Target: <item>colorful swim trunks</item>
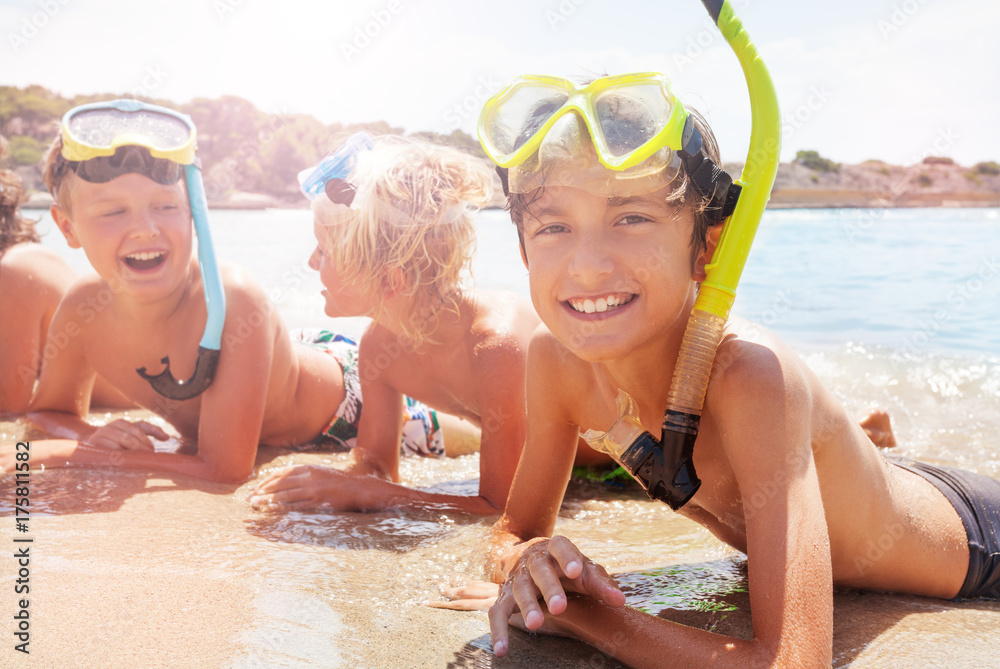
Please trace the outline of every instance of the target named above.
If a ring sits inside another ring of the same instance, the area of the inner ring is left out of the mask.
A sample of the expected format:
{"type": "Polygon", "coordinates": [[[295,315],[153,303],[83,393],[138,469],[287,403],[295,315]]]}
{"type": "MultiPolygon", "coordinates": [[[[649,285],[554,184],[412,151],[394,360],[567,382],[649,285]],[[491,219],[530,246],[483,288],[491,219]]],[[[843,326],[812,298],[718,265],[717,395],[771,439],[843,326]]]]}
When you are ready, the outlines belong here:
{"type": "MultiPolygon", "coordinates": [[[[343,371],[345,395],[332,420],[321,436],[334,441],[344,448],[353,448],[356,443],[362,408],[361,384],[358,374],[358,344],[346,336],[325,330],[302,330],[294,339],[299,342],[327,352],[337,361],[343,371]]],[[[439,457],[445,454],[443,435],[435,411],[422,403],[404,396],[403,414],[404,420],[401,447],[401,454],[439,457]]]]}

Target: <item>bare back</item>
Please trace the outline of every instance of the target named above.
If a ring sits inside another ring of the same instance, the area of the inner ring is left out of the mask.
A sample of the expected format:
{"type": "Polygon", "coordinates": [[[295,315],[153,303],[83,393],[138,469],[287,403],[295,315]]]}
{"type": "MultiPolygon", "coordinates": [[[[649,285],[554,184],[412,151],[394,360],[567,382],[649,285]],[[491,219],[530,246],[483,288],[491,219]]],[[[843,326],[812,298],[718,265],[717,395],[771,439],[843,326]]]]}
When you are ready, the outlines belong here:
{"type": "MultiPolygon", "coordinates": [[[[796,355],[769,333],[736,318],[727,327],[727,335],[719,348],[693,459],[703,486],[680,512],[703,525],[724,541],[746,553],[748,549],[747,526],[753,515],[770,504],[787,483],[785,469],[815,468],[829,537],[834,583],[841,586],[891,590],[940,597],[954,597],[962,585],[968,564],[967,538],[959,517],[941,493],[925,480],[886,461],[858,424],[796,355]],[[776,403],[793,397],[776,408],[779,414],[807,426],[808,449],[748,454],[761,460],[761,475],[752,480],[739,480],[731,454],[757,426],[743,419],[740,434],[734,433],[728,412],[739,400],[733,394],[758,393],[771,386],[779,390],[768,392],[776,403]],[[766,461],[780,457],[772,475],[766,461]]],[[[567,356],[565,387],[595,387],[596,392],[582,393],[568,405],[574,423],[582,428],[606,429],[615,418],[614,398],[617,392],[597,366],[567,356]]],[[[636,393],[643,423],[651,433],[658,434],[663,407],[642,402],[643,392],[636,393]]],[[[670,377],[667,370],[660,377],[668,385],[670,377]]]]}

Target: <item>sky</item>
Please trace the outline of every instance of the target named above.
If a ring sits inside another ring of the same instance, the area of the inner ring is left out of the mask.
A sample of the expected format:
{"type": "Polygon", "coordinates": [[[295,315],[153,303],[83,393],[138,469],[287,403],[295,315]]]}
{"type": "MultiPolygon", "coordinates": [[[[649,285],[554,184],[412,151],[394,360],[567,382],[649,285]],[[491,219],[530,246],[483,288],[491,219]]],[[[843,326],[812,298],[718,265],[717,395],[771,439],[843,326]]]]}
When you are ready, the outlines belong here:
{"type": "MultiPolygon", "coordinates": [[[[183,104],[196,97],[239,95],[266,112],[310,113],[324,123],[384,120],[409,132],[425,130],[449,133],[457,127],[473,135],[480,105],[516,75],[531,73],[578,77],[654,70],[666,74],[683,103],[705,113],[718,138],[725,161],[743,161],[751,133],[749,97],[737,59],[697,0],[519,0],[483,2],[469,0],[185,0],[130,2],[105,0],[0,0],[0,85],[40,85],[64,95],[101,93],[150,95],[183,104]]],[[[983,0],[842,0],[822,3],[785,0],[730,0],[772,74],[783,116],[782,160],[793,160],[797,151],[811,149],[838,162],[855,163],[872,158],[906,166],[930,155],[951,157],[964,166],[1000,158],[1000,3],[983,0]]]]}

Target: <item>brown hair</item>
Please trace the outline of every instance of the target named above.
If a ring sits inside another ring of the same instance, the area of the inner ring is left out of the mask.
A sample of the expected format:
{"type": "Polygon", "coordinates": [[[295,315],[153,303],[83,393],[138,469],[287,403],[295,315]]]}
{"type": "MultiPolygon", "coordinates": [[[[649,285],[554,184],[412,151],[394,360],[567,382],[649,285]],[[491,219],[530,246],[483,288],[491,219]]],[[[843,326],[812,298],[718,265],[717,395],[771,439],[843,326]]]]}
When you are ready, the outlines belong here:
{"type": "MultiPolygon", "coordinates": [[[[6,169],[0,169],[0,255],[10,247],[23,242],[39,242],[40,238],[35,228],[36,222],[21,216],[20,207],[27,199],[27,195],[21,179],[14,171],[6,169]]],[[[8,144],[7,140],[0,135],[0,161],[5,156],[8,144]]]]}
{"type": "MultiPolygon", "coordinates": [[[[698,255],[706,246],[707,231],[711,224],[706,212],[711,202],[711,194],[704,194],[694,187],[684,168],[682,163],[677,176],[671,184],[672,188],[666,199],[667,202],[678,203],[690,208],[694,214],[694,225],[691,240],[692,251],[691,256],[692,264],[698,255]]],[[[508,193],[506,206],[517,229],[520,242],[523,250],[523,224],[525,215],[529,212],[530,206],[542,195],[543,187],[527,193],[508,193]]],[[[721,164],[717,141],[705,118],[697,111],[688,108],[689,115],[701,135],[705,154],[717,164],[721,164]]],[[[501,174],[501,181],[507,175],[501,174]]]]}
{"type": "Polygon", "coordinates": [[[67,163],[62,156],[63,143],[61,135],[57,135],[50,146],[44,158],[42,173],[43,181],[58,205],[65,210],[70,211],[70,200],[67,194],[68,189],[60,189],[67,174],[72,171],[68,169],[67,163]]]}

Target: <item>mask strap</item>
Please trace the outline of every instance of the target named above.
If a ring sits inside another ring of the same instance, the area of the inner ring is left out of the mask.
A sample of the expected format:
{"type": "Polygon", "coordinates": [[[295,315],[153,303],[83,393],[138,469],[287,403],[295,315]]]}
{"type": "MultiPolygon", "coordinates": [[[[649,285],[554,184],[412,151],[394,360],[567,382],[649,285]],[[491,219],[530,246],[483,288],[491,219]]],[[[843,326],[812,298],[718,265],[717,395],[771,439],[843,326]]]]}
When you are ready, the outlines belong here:
{"type": "Polygon", "coordinates": [[[496,166],[496,172],[500,179],[503,192],[505,197],[509,196],[509,170],[500,166],[496,166]]]}
{"type": "Polygon", "coordinates": [[[683,147],[678,153],[689,177],[700,193],[711,197],[706,212],[711,226],[720,223],[732,214],[735,209],[742,187],[734,183],[732,178],[704,153],[702,136],[689,115],[685,125],[683,136],[683,147]]]}

